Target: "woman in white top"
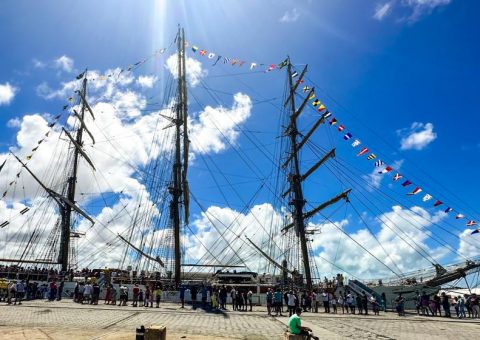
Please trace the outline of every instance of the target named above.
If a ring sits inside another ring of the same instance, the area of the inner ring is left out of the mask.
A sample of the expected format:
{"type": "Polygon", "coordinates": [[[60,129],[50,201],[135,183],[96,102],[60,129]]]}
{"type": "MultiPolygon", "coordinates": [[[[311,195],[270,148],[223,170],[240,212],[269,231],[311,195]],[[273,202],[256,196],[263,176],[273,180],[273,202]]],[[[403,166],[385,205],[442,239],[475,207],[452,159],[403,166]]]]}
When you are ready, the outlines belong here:
{"type": "Polygon", "coordinates": [[[342,309],[342,314],[344,314],[344,308],[345,310],[344,306],[345,308],[344,304],[344,300],[342,295],[340,292],[338,299],[338,304],[342,309]]]}
{"type": "Polygon", "coordinates": [[[347,308],[347,312],[348,314],[350,309],[350,313],[355,314],[355,307],[354,303],[355,299],[354,299],[352,294],[350,293],[348,293],[346,297],[347,308]]]}
{"type": "Polygon", "coordinates": [[[295,312],[296,299],[297,299],[295,295],[291,290],[288,295],[288,302],[289,316],[292,316],[295,312]]]}
{"type": "Polygon", "coordinates": [[[337,302],[336,295],[333,295],[331,300],[330,303],[333,308],[333,313],[336,314],[337,312],[337,302]]]}

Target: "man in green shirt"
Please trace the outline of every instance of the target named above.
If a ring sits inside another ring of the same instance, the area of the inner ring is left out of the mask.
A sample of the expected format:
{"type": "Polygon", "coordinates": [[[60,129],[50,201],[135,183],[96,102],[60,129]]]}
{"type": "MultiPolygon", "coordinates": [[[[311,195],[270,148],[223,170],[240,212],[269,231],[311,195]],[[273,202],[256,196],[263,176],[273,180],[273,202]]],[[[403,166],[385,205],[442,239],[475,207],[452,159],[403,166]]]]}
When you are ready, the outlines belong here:
{"type": "Polygon", "coordinates": [[[301,321],[300,316],[302,312],[301,308],[297,307],[296,309],[296,313],[292,315],[289,319],[289,325],[290,331],[292,334],[301,335],[307,336],[307,339],[311,339],[318,340],[319,338],[314,336],[311,329],[307,327],[302,327],[301,325],[301,321]]]}

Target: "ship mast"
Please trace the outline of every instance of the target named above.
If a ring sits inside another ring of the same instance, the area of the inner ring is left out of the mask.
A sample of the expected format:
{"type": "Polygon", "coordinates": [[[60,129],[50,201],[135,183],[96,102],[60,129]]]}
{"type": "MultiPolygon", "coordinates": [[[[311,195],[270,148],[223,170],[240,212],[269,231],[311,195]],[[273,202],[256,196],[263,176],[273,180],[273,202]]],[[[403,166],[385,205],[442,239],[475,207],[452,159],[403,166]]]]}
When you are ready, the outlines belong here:
{"type": "Polygon", "coordinates": [[[76,185],[79,160],[80,156],[95,170],[93,163],[83,149],[83,132],[87,132],[95,145],[95,141],[93,135],[88,129],[85,123],[85,111],[89,112],[94,120],[94,113],[86,100],[87,76],[86,71],[77,76],[77,80],[83,78],[82,91],[75,91],[79,96],[82,103],[80,113],[73,109],[73,113],[79,122],[79,126],[75,139],[64,127],[62,130],[69,140],[74,149],[72,167],[72,171],[67,180],[67,185],[64,192],[66,191],[66,197],[63,193],[58,193],[48,187],[32,172],[30,168],[15,155],[11,152],[21,165],[58,205],[60,214],[60,240],[58,257],[56,262],[46,260],[24,261],[25,260],[4,259],[0,260],[4,262],[48,263],[61,265],[61,272],[67,271],[69,267],[70,241],[70,237],[78,237],[82,233],[71,232],[71,220],[72,212],[78,213],[93,224],[93,219],[84,211],[76,205],[75,198],[76,185]]]}
{"type": "Polygon", "coordinates": [[[290,153],[292,156],[293,167],[292,168],[293,171],[290,175],[290,187],[294,197],[288,204],[293,206],[293,219],[295,227],[295,230],[300,240],[301,251],[307,290],[312,289],[312,282],[310,266],[307,243],[305,231],[305,222],[303,216],[303,209],[306,202],[304,198],[300,178],[300,172],[298,155],[297,138],[299,134],[296,121],[298,116],[295,105],[295,98],[294,94],[295,90],[292,77],[292,67],[289,61],[287,66],[290,94],[289,93],[290,102],[290,124],[287,131],[290,139],[290,153]]]}
{"type": "Polygon", "coordinates": [[[305,220],[321,210],[343,198],[348,199],[349,189],[308,212],[304,212],[304,207],[306,203],[303,193],[302,182],[323,164],[327,160],[335,156],[335,150],[333,149],[302,175],[300,167],[299,152],[314,132],[321,124],[325,122],[326,113],[323,113],[309,131],[300,139],[298,137],[303,135],[298,131],[297,124],[297,119],[305,107],[314,91],[312,87],[300,107],[296,108],[295,99],[296,91],[304,76],[307,70],[307,65],[303,70],[298,80],[294,83],[295,76],[292,71],[292,65],[288,57],[287,72],[289,87],[289,91],[285,106],[290,105],[289,112],[289,124],[283,134],[288,137],[290,142],[290,148],[287,159],[281,167],[285,168],[290,164],[290,172],[288,175],[288,179],[290,186],[287,191],[282,194],[282,197],[289,195],[290,199],[289,204],[292,208],[292,212],[293,222],[283,228],[282,231],[285,232],[293,227],[299,240],[304,274],[306,283],[306,290],[312,290],[312,279],[309,256],[307,234],[313,233],[306,229],[306,225],[305,220]]]}
{"type": "Polygon", "coordinates": [[[175,283],[178,287],[181,282],[181,227],[182,219],[188,224],[188,184],[187,180],[188,152],[188,147],[187,120],[188,116],[187,107],[187,91],[186,80],[185,57],[185,45],[184,30],[180,27],[177,35],[178,75],[178,87],[177,94],[176,113],[174,121],[176,127],[175,140],[175,160],[173,166],[173,182],[170,188],[170,193],[172,197],[170,204],[170,216],[173,228],[174,244],[174,275],[175,283]],[[185,214],[182,216],[180,206],[183,203],[185,214]]]}
{"type": "MultiPolygon", "coordinates": [[[[75,140],[65,129],[64,131],[74,146],[73,163],[73,167],[72,172],[67,181],[67,195],[66,197],[69,202],[75,203],[75,194],[79,161],[79,157],[81,154],[94,169],[93,165],[82,149],[83,143],[83,134],[84,130],[87,131],[93,140],[93,137],[84,124],[85,112],[87,107],[93,118],[93,113],[86,100],[87,81],[86,70],[83,74],[82,90],[78,92],[82,104],[81,105],[80,113],[77,113],[74,109],[74,113],[80,123],[75,140]]],[[[61,265],[61,269],[64,273],[68,269],[69,265],[70,240],[71,236],[71,217],[73,209],[72,205],[63,203],[59,204],[61,217],[60,251],[59,249],[58,261],[61,265]]]]}

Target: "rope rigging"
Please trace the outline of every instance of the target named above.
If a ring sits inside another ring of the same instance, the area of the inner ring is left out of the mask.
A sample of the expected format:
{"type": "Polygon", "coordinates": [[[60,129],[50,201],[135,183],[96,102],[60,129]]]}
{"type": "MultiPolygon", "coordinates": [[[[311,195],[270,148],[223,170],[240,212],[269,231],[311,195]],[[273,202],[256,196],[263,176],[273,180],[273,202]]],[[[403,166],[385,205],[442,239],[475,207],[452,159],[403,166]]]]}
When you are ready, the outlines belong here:
{"type": "MultiPolygon", "coordinates": [[[[127,168],[139,188],[131,184],[119,191],[114,179],[100,171],[92,175],[93,182],[78,194],[89,212],[100,211],[105,214],[94,217],[96,223],[82,230],[89,235],[79,241],[78,247],[83,248],[78,263],[98,263],[102,256],[116,249],[122,249],[118,262],[120,269],[133,262],[136,270],[148,270],[154,268],[165,274],[172,268],[174,255],[172,229],[169,213],[168,193],[171,183],[170,169],[175,162],[172,148],[173,134],[165,123],[178,105],[174,77],[168,75],[162,92],[156,91],[141,107],[112,105],[116,115],[126,115],[133,110],[156,117],[151,122],[153,132],[145,147],[146,159],[139,163],[137,154],[125,152],[120,145],[137,134],[129,132],[111,137],[106,128],[97,120],[88,121],[102,138],[82,144],[82,148],[91,147],[95,157],[104,157],[127,168]],[[121,240],[119,234],[147,255],[165,260],[166,268],[162,268],[121,240]],[[89,236],[95,234],[99,238],[92,240],[89,236]],[[151,101],[158,96],[162,96],[162,100],[151,101]]],[[[200,151],[194,156],[203,166],[191,165],[190,169],[202,170],[210,175],[211,183],[201,183],[196,189],[208,191],[215,189],[220,201],[228,207],[239,207],[231,221],[226,224],[220,217],[210,213],[194,193],[189,192],[200,211],[216,231],[216,236],[223,241],[208,247],[198,235],[196,228],[188,224],[182,227],[186,236],[195,238],[204,251],[202,256],[183,244],[182,255],[189,255],[194,264],[241,264],[250,270],[252,259],[258,258],[258,253],[242,236],[248,214],[259,228],[253,235],[259,240],[259,244],[275,261],[285,258],[289,266],[301,269],[301,257],[295,232],[291,230],[282,235],[279,226],[292,222],[292,214],[282,194],[287,188],[287,180],[290,169],[282,169],[282,150],[290,147],[281,134],[271,143],[265,143],[258,136],[272,133],[248,128],[230,118],[235,132],[239,132],[249,145],[240,147],[222,129],[214,120],[211,127],[218,132],[231,153],[240,160],[243,181],[231,181],[232,175],[222,171],[219,162],[194,141],[189,141],[200,151]],[[274,213],[266,219],[252,209],[265,190],[274,213]],[[247,200],[239,189],[242,184],[255,188],[247,200]],[[253,155],[262,157],[262,164],[257,163],[253,155]],[[284,215],[278,223],[275,214],[284,215]]],[[[337,265],[337,257],[345,236],[400,279],[406,276],[358,209],[368,212],[425,260],[436,265],[437,261],[426,243],[415,241],[398,223],[386,217],[387,223],[379,217],[384,206],[392,201],[419,219],[411,220],[397,214],[399,218],[417,230],[424,236],[448,249],[451,253],[467,259],[438,235],[430,234],[419,221],[427,218],[383,189],[375,188],[364,178],[357,176],[360,171],[337,157],[332,164],[326,163],[325,169],[336,178],[336,184],[344,189],[355,188],[351,195],[354,202],[348,200],[345,209],[344,220],[350,207],[385,255],[384,259],[363,245],[334,221],[340,208],[328,213],[321,212],[322,223],[328,222],[340,231],[334,259],[322,257],[309,239],[307,245],[315,278],[320,276],[317,258],[345,272],[355,277],[337,265]],[[380,195],[368,195],[369,188],[380,195]]],[[[9,193],[13,202],[20,195],[24,206],[35,207],[24,224],[22,232],[11,235],[5,234],[5,244],[11,241],[25,246],[12,251],[11,257],[23,259],[38,255],[44,259],[57,257],[53,250],[58,244],[58,223],[48,227],[46,223],[34,223],[40,219],[58,220],[58,214],[52,207],[54,202],[29,202],[23,175],[9,193]],[[35,250],[35,243],[44,245],[35,250]]],[[[233,96],[232,92],[212,88],[205,79],[232,78],[257,96],[252,102],[254,106],[268,104],[280,113],[277,117],[278,132],[288,126],[288,110],[282,105],[290,90],[285,81],[283,98],[262,96],[257,89],[244,82],[239,76],[263,73],[259,71],[231,74],[210,75],[200,80],[198,88],[216,104],[222,106],[222,95],[233,96]]],[[[65,195],[71,164],[67,162],[51,169],[46,169],[41,177],[50,188],[65,195]]],[[[309,140],[302,152],[316,161],[327,151],[309,140]]],[[[55,151],[50,160],[71,158],[74,147],[66,151],[55,151]]],[[[205,99],[193,89],[190,94],[196,104],[203,109],[205,99]]],[[[270,262],[263,259],[257,265],[269,272],[279,270],[270,262]]],[[[25,215],[10,208],[8,220],[11,224],[25,215]]],[[[433,226],[458,239],[461,237],[434,221],[427,221],[433,226]]],[[[323,136],[333,148],[337,142],[329,128],[323,136]]],[[[91,102],[92,107],[108,98],[105,94],[91,102]]],[[[47,196],[46,191],[37,186],[35,196],[47,196]]],[[[72,225],[72,229],[86,226],[78,218],[72,225]]],[[[58,146],[69,140],[66,135],[59,134],[58,146]]],[[[318,112],[311,116],[306,113],[303,125],[311,118],[318,119],[318,112]]],[[[198,274],[201,270],[192,266],[187,272],[198,274]]],[[[335,104],[349,112],[334,99],[327,95],[335,104]]],[[[323,90],[307,77],[318,89],[323,90]]],[[[313,200],[307,203],[313,208],[313,200]]]]}

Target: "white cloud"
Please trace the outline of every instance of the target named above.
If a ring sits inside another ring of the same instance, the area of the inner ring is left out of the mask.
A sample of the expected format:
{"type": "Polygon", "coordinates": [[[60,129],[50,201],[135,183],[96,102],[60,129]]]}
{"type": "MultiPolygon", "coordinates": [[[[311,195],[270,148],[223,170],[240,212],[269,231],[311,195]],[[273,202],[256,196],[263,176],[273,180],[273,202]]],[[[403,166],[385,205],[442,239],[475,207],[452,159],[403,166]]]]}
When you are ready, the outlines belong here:
{"type": "MultiPolygon", "coordinates": [[[[262,273],[268,263],[263,256],[249,244],[245,237],[249,237],[256,245],[261,247],[265,243],[281,245],[280,235],[274,235],[271,239],[265,231],[265,225],[269,228],[280,228],[282,224],[282,215],[268,203],[253,206],[248,212],[244,213],[225,207],[212,206],[190,223],[198,230],[195,236],[190,235],[188,239],[187,255],[193,260],[207,256],[207,261],[226,263],[231,263],[233,258],[241,264],[245,264],[251,269],[262,273]],[[217,259],[213,259],[209,252],[216,255],[217,259]],[[244,262],[239,260],[239,256],[246,258],[244,262]],[[246,252],[254,256],[245,256],[246,252]]],[[[275,246],[270,249],[264,249],[267,253],[278,261],[282,261],[277,256],[281,254],[281,249],[275,246]]]]}
{"type": "Polygon", "coordinates": [[[73,59],[72,59],[65,55],[62,56],[54,60],[54,67],[58,69],[62,70],[69,73],[73,71],[73,67],[74,63],[73,59]]]}
{"type": "Polygon", "coordinates": [[[379,171],[383,168],[379,168],[375,167],[369,175],[363,175],[362,178],[368,182],[370,186],[366,188],[369,191],[373,191],[373,189],[377,189],[380,187],[381,183],[382,180],[385,175],[386,174],[379,174],[379,171]]]}
{"type": "MultiPolygon", "coordinates": [[[[379,228],[373,236],[368,229],[360,229],[348,234],[365,248],[364,250],[342,232],[352,223],[347,219],[322,223],[309,223],[308,228],[322,231],[313,236],[312,247],[319,272],[323,275],[330,277],[341,271],[330,264],[334,263],[345,271],[361,278],[372,278],[391,277],[395,275],[365,250],[365,249],[399,274],[431,266],[430,261],[419,254],[425,251],[438,261],[442,260],[448,254],[448,250],[442,246],[436,248],[427,244],[431,234],[431,223],[440,221],[446,216],[441,214],[432,215],[422,208],[416,206],[409,210],[394,205],[391,210],[376,217],[379,228]]],[[[261,274],[269,262],[247,243],[242,242],[247,236],[279,263],[284,257],[282,243],[289,237],[276,234],[269,241],[269,235],[263,228],[268,225],[269,230],[280,230],[284,224],[283,218],[284,212],[276,211],[269,203],[253,206],[250,211],[243,213],[224,207],[211,206],[202,215],[190,222],[197,229],[196,237],[189,237],[187,253],[192,259],[207,258],[214,262],[230,262],[241,257],[247,258],[245,265],[261,274]],[[214,260],[208,251],[217,255],[222,249],[218,260],[214,260]],[[228,247],[229,243],[236,250],[236,254],[228,247]],[[223,233],[226,239],[221,238],[223,233]]],[[[289,263],[298,269],[298,263],[289,263]]]]}
{"type": "MultiPolygon", "coordinates": [[[[415,269],[430,267],[430,262],[418,253],[414,248],[423,253],[422,249],[438,261],[445,257],[449,251],[444,247],[433,248],[425,243],[432,233],[429,229],[431,224],[430,220],[438,221],[444,216],[431,215],[421,207],[411,207],[412,212],[395,205],[392,210],[377,217],[380,222],[380,230],[373,235],[366,229],[361,229],[349,234],[352,238],[389,267],[398,273],[409,272],[415,269]]],[[[360,278],[369,278],[394,277],[394,273],[369,254],[356,243],[343,234],[337,227],[344,230],[351,223],[346,220],[335,222],[336,226],[331,223],[318,224],[313,227],[321,229],[321,234],[315,236],[312,246],[314,250],[319,252],[316,261],[320,272],[329,278],[340,271],[326,261],[322,260],[322,257],[360,278]]]]}
{"type": "Polygon", "coordinates": [[[53,89],[51,89],[47,82],[43,82],[36,86],[36,95],[46,99],[51,99],[55,97],[53,94],[53,89]]]}
{"type": "Polygon", "coordinates": [[[410,22],[414,22],[421,18],[422,16],[430,14],[435,8],[448,5],[452,0],[403,0],[403,4],[411,8],[412,12],[410,16],[406,20],[410,22]]]}
{"type": "Polygon", "coordinates": [[[127,117],[131,118],[133,117],[137,117],[141,115],[141,109],[145,108],[146,103],[146,99],[142,96],[130,90],[123,92],[118,90],[113,97],[113,105],[117,111],[118,116],[122,118],[127,117]]]}
{"type": "Polygon", "coordinates": [[[380,21],[384,19],[390,12],[394,3],[393,1],[390,1],[383,4],[378,4],[375,10],[375,12],[373,16],[375,19],[380,21]]]}
{"type": "MultiPolygon", "coordinates": [[[[89,86],[93,91],[90,98],[95,100],[99,98],[106,99],[111,99],[117,89],[125,87],[133,83],[135,79],[130,73],[126,72],[119,73],[122,69],[118,68],[106,70],[103,74],[114,74],[114,77],[101,78],[101,74],[97,71],[93,70],[88,72],[89,86]]],[[[74,96],[76,90],[80,89],[81,85],[81,80],[74,80],[66,82],[62,82],[61,87],[57,89],[52,89],[45,81],[36,87],[36,94],[41,97],[48,100],[57,98],[60,99],[66,99],[71,96],[74,96]]]]}
{"type": "MultiPolygon", "coordinates": [[[[84,149],[98,170],[94,173],[81,157],[76,192],[89,194],[77,196],[78,205],[88,210],[91,201],[112,193],[118,194],[118,201],[92,215],[97,222],[91,229],[89,221],[82,220],[78,227],[80,231],[87,231],[85,238],[81,240],[82,254],[90,254],[99,249],[104,249],[107,243],[118,242],[115,234],[125,232],[132,224],[132,217],[139,205],[149,212],[141,211],[142,216],[159,216],[142,179],[143,172],[138,172],[149,164],[169,155],[173,145],[174,128],[163,129],[171,122],[161,116],[174,117],[169,105],[154,112],[143,113],[147,103],[145,96],[134,90],[136,79],[129,73],[117,69],[105,71],[119,76],[102,79],[98,71],[89,71],[89,102],[95,114],[95,121],[87,114],[84,121],[97,141],[94,146],[88,134],[84,134],[84,149]]],[[[57,176],[51,176],[52,169],[67,169],[68,140],[62,132],[59,124],[52,129],[47,126],[52,117],[45,113],[32,113],[8,122],[9,126],[18,128],[16,144],[10,149],[23,160],[32,153],[32,149],[37,149],[28,163],[29,168],[43,180],[47,186],[55,190],[61,190],[65,180],[57,176]],[[48,138],[38,144],[50,129],[48,138]]],[[[17,178],[21,168],[14,159],[9,158],[5,167],[0,174],[0,188],[9,190],[3,202],[9,202],[4,209],[0,206],[0,223],[17,215],[26,201],[32,212],[13,220],[6,228],[12,235],[26,223],[29,227],[25,229],[25,233],[31,233],[36,225],[50,231],[59,213],[52,201],[45,200],[46,194],[24,169],[17,178]],[[42,219],[33,214],[39,207],[42,212],[46,204],[53,204],[49,209],[49,218],[42,219]],[[21,196],[14,188],[22,185],[21,196]],[[43,200],[35,200],[43,193],[43,200]],[[18,184],[8,185],[13,179],[18,184]]],[[[252,105],[249,97],[239,93],[233,97],[233,104],[231,108],[207,106],[196,118],[192,118],[192,144],[200,145],[203,152],[215,152],[227,148],[226,139],[234,143],[238,135],[235,124],[241,124],[249,117],[252,105]],[[212,130],[217,126],[225,136],[212,130]],[[210,142],[206,131],[213,137],[210,142]]],[[[74,95],[74,91],[79,88],[81,81],[63,82],[58,89],[53,89],[45,83],[37,88],[38,93],[46,99],[61,98],[65,99],[74,95]]],[[[118,266],[125,249],[124,244],[116,244],[96,264],[118,266]]],[[[6,257],[15,249],[22,249],[21,242],[14,247],[3,247],[0,239],[0,256],[6,257]]],[[[153,226],[146,219],[132,240],[139,243],[143,231],[153,226]]],[[[71,114],[66,122],[67,130],[79,123],[71,114]]],[[[163,181],[164,187],[156,192],[167,193],[168,181],[163,181]]],[[[92,260],[87,256],[82,259],[84,264],[92,260]]],[[[7,158],[7,154],[0,153],[0,160],[7,158]]],[[[156,231],[158,237],[167,231],[156,231]]],[[[193,147],[191,152],[201,152],[193,147]]],[[[62,122],[69,113],[65,112],[62,122]]]]}
{"type": "Polygon", "coordinates": [[[57,98],[62,99],[66,99],[74,94],[74,91],[80,88],[80,82],[76,81],[69,81],[71,82],[62,83],[62,88],[55,90],[50,87],[47,82],[43,82],[36,87],[36,94],[41,97],[45,99],[52,99],[57,98]]]}
{"type": "MultiPolygon", "coordinates": [[[[389,175],[378,173],[382,170],[388,165],[386,164],[384,165],[379,167],[375,167],[369,175],[362,175],[363,179],[367,181],[369,185],[366,189],[369,191],[373,191],[373,189],[377,189],[380,187],[382,179],[389,175]]],[[[403,160],[397,160],[399,161],[394,161],[394,162],[391,166],[393,167],[394,171],[399,171],[403,163],[403,160]]]]}
{"type": "Polygon", "coordinates": [[[42,62],[42,61],[35,58],[32,61],[34,68],[45,68],[47,66],[46,63],[42,62]]]}
{"type": "MultiPolygon", "coordinates": [[[[170,143],[165,143],[171,136],[173,129],[162,130],[168,123],[158,114],[171,115],[170,109],[157,111],[141,117],[135,114],[144,107],[145,101],[141,95],[126,90],[113,92],[113,103],[106,102],[92,103],[92,108],[95,113],[95,121],[87,114],[85,118],[86,124],[97,140],[94,146],[88,134],[84,134],[85,150],[99,172],[94,172],[84,160],[80,160],[77,189],[77,193],[88,193],[87,196],[77,195],[78,205],[88,209],[88,202],[106,193],[120,193],[121,199],[114,205],[93,216],[97,223],[91,230],[88,221],[82,221],[79,227],[81,231],[90,230],[82,242],[82,252],[92,254],[94,250],[105,247],[106,240],[114,240],[117,232],[124,231],[132,223],[131,218],[139,205],[153,215],[158,214],[139,176],[135,176],[136,171],[164,152],[166,147],[171,148],[170,143]],[[163,138],[157,138],[159,130],[163,133],[163,138]],[[114,215],[115,222],[107,223],[114,215]],[[121,110],[113,106],[114,102],[121,110]]],[[[22,117],[17,135],[17,143],[11,150],[22,159],[32,154],[32,149],[38,147],[28,165],[31,170],[41,178],[48,187],[60,191],[63,185],[62,176],[50,177],[52,169],[66,169],[66,163],[68,148],[67,140],[59,128],[49,129],[45,114],[30,114],[22,117]],[[40,145],[38,143],[50,129],[49,137],[40,145]]],[[[55,207],[51,207],[50,218],[38,221],[33,213],[39,209],[45,212],[45,206],[49,204],[44,198],[40,200],[35,199],[43,191],[29,174],[24,169],[18,177],[21,167],[10,157],[7,165],[0,174],[0,188],[15,188],[8,185],[13,179],[23,187],[21,198],[13,189],[9,189],[4,202],[13,202],[14,207],[0,210],[0,221],[11,220],[21,209],[15,201],[19,199],[28,201],[32,212],[18,218],[4,229],[13,234],[16,229],[32,233],[35,224],[49,231],[58,216],[55,207]]],[[[121,245],[104,256],[98,263],[111,260],[110,265],[117,265],[123,254],[125,248],[121,245]]],[[[10,245],[0,250],[2,256],[9,255],[13,249],[10,245]]],[[[76,119],[70,115],[66,125],[72,127],[76,119]]],[[[139,227],[139,232],[151,226],[147,225],[139,227]]],[[[8,154],[0,154],[0,159],[4,160],[8,154]]],[[[138,241],[137,234],[133,240],[138,241]]],[[[20,249],[23,244],[17,244],[20,249]]]]}
{"type": "Polygon", "coordinates": [[[402,137],[401,140],[401,149],[404,150],[414,149],[417,150],[421,150],[437,138],[437,134],[433,130],[433,123],[428,123],[424,124],[419,122],[414,122],[409,129],[402,129],[397,131],[398,135],[402,137]]]}
{"type": "Polygon", "coordinates": [[[459,244],[459,248],[458,252],[462,255],[468,258],[472,258],[480,255],[480,235],[479,233],[472,235],[471,234],[475,229],[466,229],[459,234],[460,243],[459,244]]]}
{"type": "MultiPolygon", "coordinates": [[[[140,177],[135,172],[173,147],[168,141],[172,136],[174,129],[162,130],[169,122],[158,114],[172,116],[171,109],[160,110],[141,116],[140,112],[145,108],[146,100],[143,95],[128,88],[135,81],[131,75],[123,74],[113,79],[100,80],[98,71],[90,71],[87,76],[93,81],[89,82],[89,102],[95,114],[95,121],[87,114],[84,121],[94,136],[97,144],[93,145],[89,135],[84,133],[84,149],[99,172],[92,172],[85,160],[81,159],[77,188],[79,193],[90,193],[86,196],[77,195],[78,205],[88,208],[88,202],[106,193],[121,193],[122,199],[112,209],[114,214],[121,212],[124,216],[118,216],[116,223],[122,222],[116,230],[131,225],[132,210],[139,205],[138,200],[142,197],[142,204],[152,210],[153,205],[140,177]],[[127,203],[132,207],[122,208],[127,203]]],[[[16,136],[16,144],[10,149],[23,160],[32,153],[32,149],[37,149],[28,163],[29,168],[43,180],[47,186],[55,190],[61,190],[63,183],[61,176],[50,177],[52,169],[65,169],[68,149],[67,139],[58,125],[51,129],[47,126],[52,118],[47,114],[32,113],[10,121],[7,125],[20,128],[16,136]],[[43,139],[48,130],[50,135],[40,145],[38,141],[43,139]]],[[[9,220],[18,214],[17,200],[25,200],[33,211],[40,206],[34,201],[43,191],[29,174],[24,169],[17,178],[21,168],[11,156],[0,174],[0,187],[3,191],[10,188],[4,202],[11,202],[16,207],[0,210],[0,221],[9,220]],[[13,180],[23,187],[21,198],[9,184],[13,180]]],[[[80,84],[79,80],[63,83],[59,89],[53,90],[46,84],[42,84],[37,90],[47,99],[68,97],[74,95],[74,91],[80,84]]],[[[87,233],[88,241],[99,247],[99,242],[105,244],[106,234],[110,240],[116,236],[108,232],[100,232],[105,228],[100,224],[87,233]]],[[[30,220],[18,219],[18,223],[12,223],[7,227],[9,233],[22,228],[22,223],[35,224],[30,220]]],[[[66,125],[68,130],[78,123],[74,117],[69,116],[66,125]]],[[[56,223],[46,218],[44,223],[36,223],[48,229],[56,223]]],[[[111,257],[121,258],[124,247],[120,246],[118,251],[112,251],[111,257]]],[[[80,226],[86,230],[90,228],[89,223],[85,220],[80,226]]],[[[52,212],[54,221],[58,215],[54,206],[52,212]]],[[[100,213],[94,219],[108,219],[100,213]]],[[[9,155],[0,153],[0,160],[4,160],[9,155]]],[[[50,204],[43,199],[38,204],[50,204]]],[[[3,252],[12,251],[10,245],[3,252]]],[[[119,70],[108,70],[114,72],[118,75],[119,70]]],[[[62,120],[68,115],[66,111],[62,120]]]]}
{"type": "Polygon", "coordinates": [[[17,117],[10,119],[7,123],[7,127],[12,128],[19,128],[21,125],[21,120],[17,117]]]}
{"type": "MultiPolygon", "coordinates": [[[[185,64],[186,63],[187,80],[191,86],[196,86],[201,80],[203,78],[207,75],[207,71],[202,69],[201,62],[187,56],[185,64]]],[[[178,64],[177,55],[173,54],[167,59],[166,64],[166,68],[170,71],[174,78],[178,78],[178,64]]]]}
{"type": "Polygon", "coordinates": [[[155,76],[139,76],[136,82],[137,82],[138,85],[144,88],[152,88],[154,84],[157,80],[157,77],[155,76]]]}
{"type": "Polygon", "coordinates": [[[426,15],[431,14],[433,10],[439,7],[445,6],[449,4],[452,0],[391,0],[386,2],[377,4],[374,13],[373,18],[380,21],[390,15],[394,12],[398,12],[398,16],[400,17],[399,22],[405,22],[414,23],[426,15]]]}
{"type": "Polygon", "coordinates": [[[8,82],[4,84],[0,84],[0,106],[2,105],[6,105],[10,104],[13,99],[14,99],[15,95],[18,90],[19,89],[11,85],[8,82]]]}
{"type": "Polygon", "coordinates": [[[298,12],[297,8],[294,8],[290,11],[287,10],[284,14],[279,20],[280,22],[285,23],[289,23],[297,21],[299,19],[300,15],[299,10],[298,12]]]}
{"type": "Polygon", "coordinates": [[[199,114],[197,118],[192,118],[189,123],[190,129],[189,136],[192,143],[192,148],[194,152],[202,153],[208,153],[213,152],[217,153],[227,148],[228,143],[235,143],[239,134],[238,125],[243,123],[250,117],[252,105],[251,100],[249,96],[241,93],[234,94],[234,102],[230,110],[221,106],[216,108],[209,106],[205,107],[203,111],[199,114]]]}

